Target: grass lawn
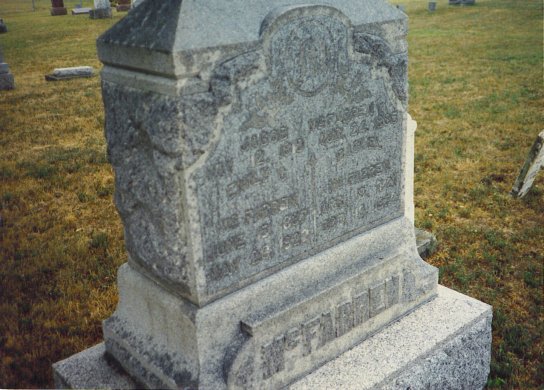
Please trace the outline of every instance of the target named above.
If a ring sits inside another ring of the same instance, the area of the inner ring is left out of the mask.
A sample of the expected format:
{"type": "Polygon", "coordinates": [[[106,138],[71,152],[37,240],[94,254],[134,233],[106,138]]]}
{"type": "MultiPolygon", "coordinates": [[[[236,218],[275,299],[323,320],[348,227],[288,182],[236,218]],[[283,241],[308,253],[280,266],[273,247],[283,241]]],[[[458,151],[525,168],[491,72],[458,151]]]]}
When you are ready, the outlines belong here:
{"type": "MultiPolygon", "coordinates": [[[[415,180],[416,226],[432,231],[438,237],[439,249],[428,261],[440,269],[440,283],[493,305],[493,358],[488,388],[537,389],[544,385],[543,351],[544,171],[537,178],[531,192],[522,201],[508,195],[535,137],[544,127],[543,32],[543,5],[541,0],[478,0],[474,7],[449,7],[446,0],[440,0],[434,13],[427,12],[427,1],[407,0],[403,2],[410,18],[409,47],[410,113],[419,124],[416,135],[415,180]]],[[[101,341],[101,321],[111,314],[117,302],[115,280],[117,267],[126,261],[122,226],[112,201],[113,175],[105,154],[104,119],[99,77],[47,83],[43,76],[57,67],[89,65],[99,69],[95,46],[96,38],[124,15],[114,11],[113,19],[91,20],[86,16],[49,16],[50,0],[35,0],[35,13],[30,0],[0,0],[0,13],[10,32],[0,35],[0,46],[15,78],[16,90],[0,92],[0,387],[52,387],[51,364],[101,341]]],[[[80,0],[64,0],[69,12],[80,0]]],[[[82,6],[92,6],[91,1],[85,0],[82,6]]]]}

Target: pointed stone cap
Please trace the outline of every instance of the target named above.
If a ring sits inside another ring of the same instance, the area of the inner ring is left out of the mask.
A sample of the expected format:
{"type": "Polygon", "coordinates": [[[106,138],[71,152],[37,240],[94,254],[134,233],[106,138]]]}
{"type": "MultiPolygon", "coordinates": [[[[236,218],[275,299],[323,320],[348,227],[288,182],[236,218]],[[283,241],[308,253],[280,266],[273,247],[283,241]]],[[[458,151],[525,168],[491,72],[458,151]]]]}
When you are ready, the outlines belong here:
{"type": "MultiPolygon", "coordinates": [[[[105,64],[175,78],[191,77],[212,66],[229,54],[236,54],[249,49],[259,42],[261,26],[267,15],[275,9],[292,5],[301,5],[299,0],[254,0],[250,2],[246,0],[206,0],[202,1],[190,0],[146,0],[100,37],[97,42],[99,58],[105,64]]],[[[349,18],[355,27],[367,23],[376,23],[407,19],[405,14],[382,0],[338,0],[336,1],[312,1],[311,5],[327,5],[337,8],[349,18]]]]}

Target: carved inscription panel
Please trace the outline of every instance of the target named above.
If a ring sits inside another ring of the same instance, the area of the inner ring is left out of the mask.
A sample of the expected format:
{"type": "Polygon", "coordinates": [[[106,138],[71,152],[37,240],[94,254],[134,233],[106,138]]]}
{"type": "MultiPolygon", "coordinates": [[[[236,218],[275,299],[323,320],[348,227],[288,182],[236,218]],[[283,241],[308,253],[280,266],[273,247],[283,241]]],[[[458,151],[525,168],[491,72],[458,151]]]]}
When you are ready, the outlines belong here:
{"type": "Polygon", "coordinates": [[[193,175],[198,200],[202,250],[206,281],[210,294],[231,288],[244,279],[257,278],[268,271],[280,268],[323,250],[402,214],[401,184],[402,128],[402,103],[394,93],[386,67],[351,50],[350,28],[339,18],[317,15],[294,18],[274,26],[259,57],[251,53],[223,64],[225,73],[242,75],[231,76],[230,103],[218,126],[220,130],[219,139],[204,164],[193,175]]]}

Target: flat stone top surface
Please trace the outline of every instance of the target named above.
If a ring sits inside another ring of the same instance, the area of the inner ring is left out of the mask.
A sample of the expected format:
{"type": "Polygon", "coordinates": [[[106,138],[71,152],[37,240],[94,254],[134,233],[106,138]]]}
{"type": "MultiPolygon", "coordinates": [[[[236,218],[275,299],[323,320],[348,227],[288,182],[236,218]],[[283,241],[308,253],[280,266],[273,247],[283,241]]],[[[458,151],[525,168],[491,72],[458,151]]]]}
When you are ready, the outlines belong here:
{"type": "MultiPolygon", "coordinates": [[[[491,306],[439,285],[437,298],[396,322],[301,380],[291,385],[290,389],[353,389],[370,388],[381,383],[393,374],[401,372],[436,351],[449,341],[471,329],[479,321],[491,317],[491,306]]],[[[56,373],[56,385],[70,386],[74,388],[138,388],[137,384],[104,358],[104,344],[102,343],[55,364],[53,369],[56,373]]]]}
{"type": "Polygon", "coordinates": [[[439,346],[449,341],[483,318],[491,317],[491,306],[438,284],[438,297],[385,329],[289,387],[290,390],[314,389],[323,388],[346,389],[361,389],[374,388],[382,383],[398,371],[427,355],[439,346]],[[391,346],[392,339],[395,345],[391,346]]]}
{"type": "MultiPolygon", "coordinates": [[[[253,0],[249,7],[247,0],[209,0],[205,1],[183,0],[157,2],[149,0],[143,1],[141,5],[101,37],[100,40],[126,46],[144,47],[159,51],[183,51],[252,42],[258,40],[262,21],[272,10],[282,7],[305,4],[304,2],[289,0],[253,0]]],[[[353,25],[359,25],[367,23],[378,23],[391,20],[405,19],[407,15],[381,0],[339,0],[337,1],[312,1],[311,5],[333,6],[350,18],[353,25]]]]}

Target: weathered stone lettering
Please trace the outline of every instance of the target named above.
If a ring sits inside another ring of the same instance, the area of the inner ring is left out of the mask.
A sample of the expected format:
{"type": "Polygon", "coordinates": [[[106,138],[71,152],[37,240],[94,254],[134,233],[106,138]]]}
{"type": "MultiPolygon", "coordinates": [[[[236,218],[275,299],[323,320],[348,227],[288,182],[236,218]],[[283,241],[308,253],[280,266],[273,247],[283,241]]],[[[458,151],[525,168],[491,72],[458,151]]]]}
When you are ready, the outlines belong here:
{"type": "Polygon", "coordinates": [[[263,379],[267,379],[278,372],[283,370],[285,366],[284,353],[284,337],[282,336],[276,338],[271,342],[263,346],[261,350],[262,359],[263,365],[262,369],[263,373],[263,379]]]}
{"type": "Polygon", "coordinates": [[[354,322],[354,326],[360,325],[366,321],[370,318],[369,313],[369,296],[368,291],[364,291],[354,297],[353,302],[353,309],[354,313],[353,316],[354,322]]]}
{"type": "Polygon", "coordinates": [[[369,292],[370,304],[370,309],[369,311],[370,317],[374,317],[386,309],[386,302],[385,285],[385,281],[379,284],[370,288],[369,292]]]}
{"type": "Polygon", "coordinates": [[[319,341],[318,348],[323,346],[335,338],[335,330],[333,322],[333,314],[330,312],[326,312],[321,315],[320,323],[319,336],[319,341]]]}
{"type": "Polygon", "coordinates": [[[352,306],[352,301],[346,302],[336,307],[336,337],[340,337],[352,329],[354,325],[354,322],[352,306]]]}

